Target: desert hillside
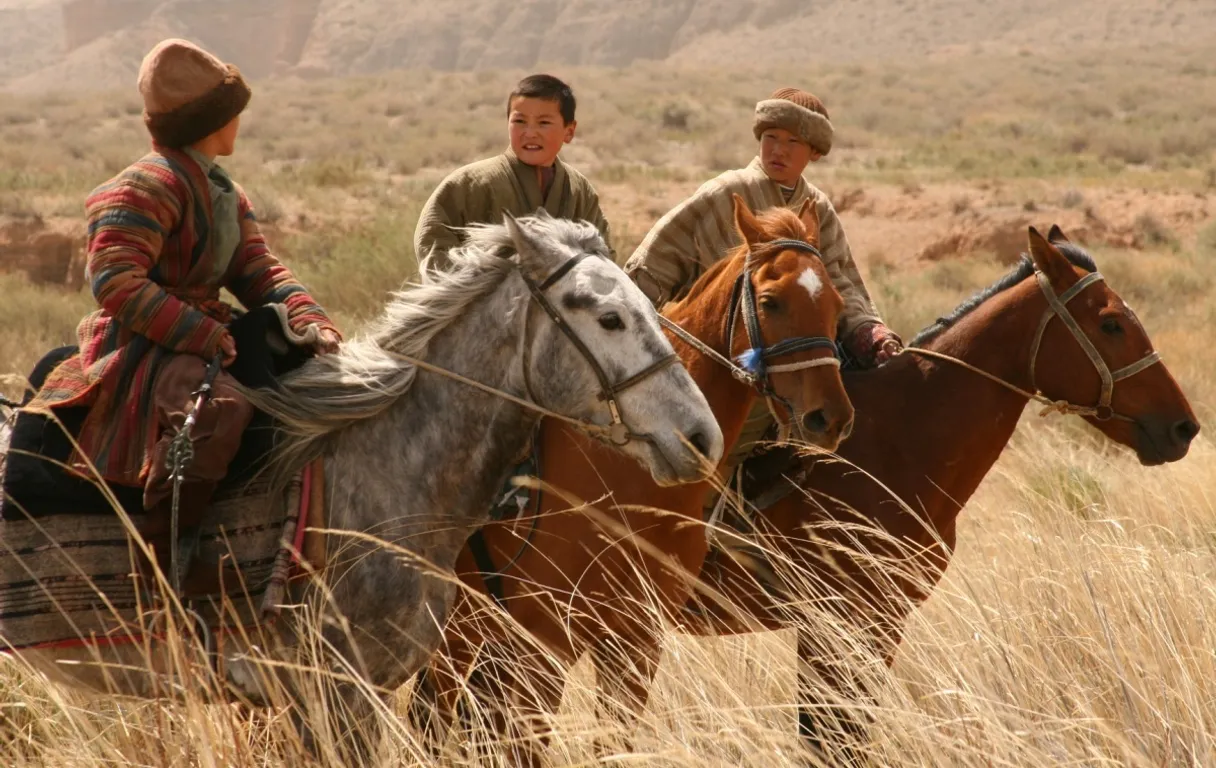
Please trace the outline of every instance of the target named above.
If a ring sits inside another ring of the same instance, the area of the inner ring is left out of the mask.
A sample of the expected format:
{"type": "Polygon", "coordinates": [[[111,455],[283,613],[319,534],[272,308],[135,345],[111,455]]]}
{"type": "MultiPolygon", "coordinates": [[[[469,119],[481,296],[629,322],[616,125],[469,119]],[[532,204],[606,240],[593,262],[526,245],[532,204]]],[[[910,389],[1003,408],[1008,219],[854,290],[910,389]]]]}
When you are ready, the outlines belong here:
{"type": "Polygon", "coordinates": [[[254,78],[293,73],[304,76],[362,74],[400,68],[475,70],[529,68],[541,65],[623,66],[639,60],[672,60],[690,63],[848,61],[972,53],[1101,46],[1116,51],[1125,46],[1184,45],[1203,42],[1216,22],[1216,4],[1194,0],[1080,0],[1063,7],[1053,0],[1008,0],[983,4],[964,0],[691,0],[602,2],[598,0],[449,0],[446,4],[373,0],[0,0],[0,86],[23,91],[117,86],[130,82],[142,53],[155,41],[169,35],[188,37],[239,63],[254,78]]]}

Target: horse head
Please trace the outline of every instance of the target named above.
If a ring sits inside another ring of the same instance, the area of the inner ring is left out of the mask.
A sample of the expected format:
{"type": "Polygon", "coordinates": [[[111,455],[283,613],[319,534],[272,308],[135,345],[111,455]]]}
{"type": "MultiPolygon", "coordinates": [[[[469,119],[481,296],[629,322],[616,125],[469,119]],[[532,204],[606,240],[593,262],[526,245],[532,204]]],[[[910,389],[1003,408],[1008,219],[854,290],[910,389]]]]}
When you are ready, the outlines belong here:
{"type": "Polygon", "coordinates": [[[843,303],[818,252],[819,220],[815,206],[808,200],[797,215],[785,208],[773,208],[756,216],[739,195],[734,196],[735,225],[744,245],[734,254],[739,271],[747,270],[754,293],[757,341],[747,327],[745,301],[738,309],[745,318],[735,323],[731,344],[731,356],[755,364],[758,343],[775,343],[766,351],[782,356],[770,365],[765,363],[759,372],[766,376],[770,398],[786,406],[773,408],[784,436],[794,433],[807,442],[832,451],[851,431],[854,412],[841,380],[834,344],[843,303]]]}
{"type": "Polygon", "coordinates": [[[1033,228],[1029,229],[1029,253],[1048,304],[1031,356],[1033,382],[1049,399],[1091,408],[1080,414],[1109,438],[1134,449],[1143,465],[1155,465],[1182,459],[1201,428],[1184,393],[1155,351],[1147,333],[1131,308],[1098,274],[1082,250],[1071,244],[1057,226],[1053,226],[1046,239],[1033,228]]]}
{"type": "Polygon", "coordinates": [[[704,396],[676,357],[672,345],[660,329],[657,313],[643,293],[609,257],[607,246],[593,225],[542,215],[516,219],[507,214],[505,225],[533,299],[524,315],[534,314],[537,303],[551,321],[525,318],[523,374],[527,391],[543,407],[604,427],[611,443],[647,467],[657,484],[668,485],[700,480],[717,464],[724,450],[722,434],[704,396]]]}

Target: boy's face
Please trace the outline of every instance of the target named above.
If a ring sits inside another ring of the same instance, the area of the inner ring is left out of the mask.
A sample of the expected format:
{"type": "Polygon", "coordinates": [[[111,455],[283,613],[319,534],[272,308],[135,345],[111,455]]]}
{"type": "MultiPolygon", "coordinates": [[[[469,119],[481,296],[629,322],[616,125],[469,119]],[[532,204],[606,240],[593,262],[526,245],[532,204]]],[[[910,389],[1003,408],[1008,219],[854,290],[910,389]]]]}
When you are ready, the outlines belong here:
{"type": "Polygon", "coordinates": [[[520,160],[529,165],[545,167],[553,164],[563,144],[568,143],[575,137],[576,121],[564,124],[557,101],[518,96],[511,103],[509,113],[509,134],[511,148],[520,160]]]}
{"type": "Polygon", "coordinates": [[[760,153],[763,170],[774,181],[786,187],[795,186],[809,162],[819,160],[821,155],[789,131],[779,128],[769,128],[762,133],[760,141],[760,153]]]}
{"type": "Polygon", "coordinates": [[[235,150],[235,146],[239,132],[241,117],[238,115],[217,132],[217,156],[229,156],[233,154],[235,150]]]}

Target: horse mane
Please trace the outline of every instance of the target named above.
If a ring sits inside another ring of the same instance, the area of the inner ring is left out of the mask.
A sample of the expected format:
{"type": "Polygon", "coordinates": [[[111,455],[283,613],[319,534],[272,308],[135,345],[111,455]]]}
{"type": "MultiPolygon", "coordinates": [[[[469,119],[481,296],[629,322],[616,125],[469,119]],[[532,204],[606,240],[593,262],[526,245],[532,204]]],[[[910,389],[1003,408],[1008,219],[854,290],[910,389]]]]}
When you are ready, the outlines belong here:
{"type": "MultiPolygon", "coordinates": [[[[785,207],[774,207],[757,214],[757,220],[766,238],[770,240],[783,239],[806,240],[806,227],[797,214],[785,207]]],[[[691,300],[707,290],[719,272],[723,271],[737,257],[748,250],[747,243],[742,243],[730,249],[725,257],[714,262],[692,285],[682,301],[691,300]]]]}
{"type": "MultiPolygon", "coordinates": [[[[1011,288],[1033,275],[1035,267],[1028,254],[1022,253],[1018,262],[1013,269],[986,289],[982,290],[963,302],[950,314],[937,320],[932,324],[919,332],[909,343],[913,346],[920,346],[932,341],[991,298],[1011,288]]],[[[1051,243],[1075,266],[1092,273],[1098,270],[1092,258],[1083,248],[1068,242],[1051,243]]]]}
{"type": "MultiPolygon", "coordinates": [[[[360,336],[343,343],[337,353],[318,356],[280,380],[278,389],[241,390],[254,406],[274,418],[279,434],[274,460],[275,475],[282,475],[321,455],[327,437],[354,424],[378,416],[410,391],[418,369],[396,355],[423,358],[432,339],[466,314],[471,305],[498,289],[517,263],[505,257],[516,251],[504,224],[480,224],[465,228],[466,242],[446,253],[448,264],[444,269],[432,268],[433,251],[420,264],[420,281],[393,292],[380,317],[360,336]]],[[[592,226],[560,219],[526,217],[519,222],[540,236],[580,249],[607,252],[604,243],[592,226]]]]}

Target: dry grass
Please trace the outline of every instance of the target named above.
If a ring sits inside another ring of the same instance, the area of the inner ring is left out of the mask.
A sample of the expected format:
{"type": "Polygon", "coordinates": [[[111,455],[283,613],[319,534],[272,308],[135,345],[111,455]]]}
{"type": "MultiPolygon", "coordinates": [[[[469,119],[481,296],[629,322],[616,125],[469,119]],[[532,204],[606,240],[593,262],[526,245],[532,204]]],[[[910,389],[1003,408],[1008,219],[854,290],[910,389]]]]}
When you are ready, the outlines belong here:
{"type": "MultiPolygon", "coordinates": [[[[1147,470],[1075,421],[1028,418],[960,520],[958,555],[933,599],[915,616],[893,671],[878,670],[868,755],[886,765],[1216,765],[1216,537],[1216,454],[1205,432],[1183,463],[1147,470]]],[[[898,71],[862,66],[732,76],[646,67],[576,73],[583,120],[571,160],[600,178],[649,193],[652,183],[693,185],[705,169],[746,159],[749,105],[778,81],[807,82],[829,102],[844,142],[823,172],[845,179],[914,183],[947,178],[1054,177],[1077,206],[1091,180],[1202,189],[1216,143],[1216,72],[1180,66],[1188,54],[1160,53],[1156,58],[958,59],[898,71]]],[[[412,269],[410,242],[419,204],[448,167],[496,150],[502,141],[500,96],[515,73],[488,75],[392,75],[350,81],[262,85],[233,173],[247,181],[271,224],[274,243],[347,326],[365,318],[412,269]]],[[[0,763],[15,766],[187,765],[296,765],[302,760],[283,709],[256,714],[194,700],[179,705],[100,701],[52,687],[11,659],[0,662],[0,763]]],[[[614,754],[613,762],[635,765],[772,766],[796,761],[793,648],[785,632],[707,641],[670,633],[654,695],[635,733],[633,752],[614,754]]],[[[132,97],[6,101],[0,108],[0,204],[59,215],[143,145],[132,97]]],[[[1207,336],[1216,323],[1216,227],[1205,228],[1195,244],[1180,243],[1148,218],[1141,224],[1149,250],[1094,252],[1111,285],[1133,304],[1207,426],[1212,424],[1216,377],[1207,336]]],[[[908,335],[993,279],[1004,267],[978,256],[906,272],[878,259],[866,266],[880,307],[897,330],[908,335]]],[[[67,341],[91,299],[0,275],[0,372],[26,372],[41,350],[67,341]]],[[[555,766],[591,764],[596,740],[622,735],[596,718],[591,669],[575,667],[547,754],[555,766]]],[[[431,762],[402,718],[404,690],[386,724],[392,765],[431,762]]],[[[646,216],[615,218],[622,254],[646,232],[646,216]]],[[[452,743],[442,764],[482,764],[452,743]]]]}

